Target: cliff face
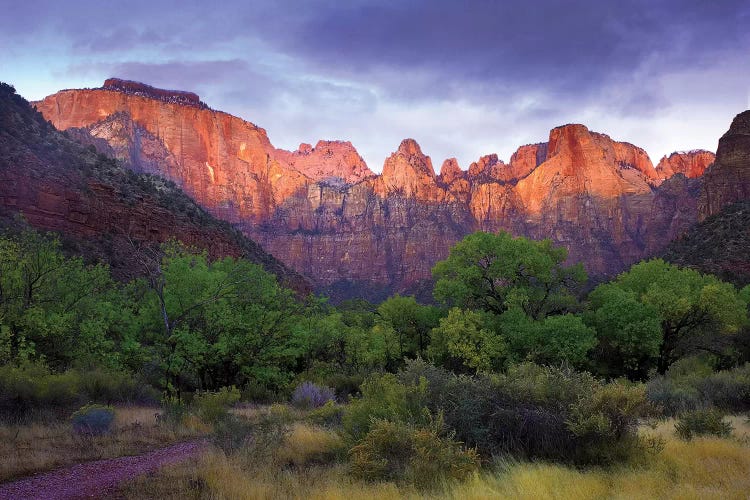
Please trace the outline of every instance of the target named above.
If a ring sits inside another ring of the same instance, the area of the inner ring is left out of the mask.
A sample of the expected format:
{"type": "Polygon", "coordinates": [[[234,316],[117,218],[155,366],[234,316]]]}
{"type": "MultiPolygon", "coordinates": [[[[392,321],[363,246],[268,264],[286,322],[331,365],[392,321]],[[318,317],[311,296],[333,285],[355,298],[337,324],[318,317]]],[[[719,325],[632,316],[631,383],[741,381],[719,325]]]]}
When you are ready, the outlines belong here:
{"type": "Polygon", "coordinates": [[[728,131],[720,138],[714,164],[706,171],[704,187],[700,195],[699,206],[701,220],[720,212],[723,207],[734,202],[750,199],[750,110],[746,110],[735,117],[728,131]]]}
{"type": "Polygon", "coordinates": [[[385,161],[381,176],[374,175],[349,143],[320,141],[314,148],[304,144],[294,153],[273,148],[263,129],[224,113],[116,89],[60,91],[35,105],[59,129],[76,128],[75,133],[99,148],[108,148],[138,171],[157,172],[177,183],[212,213],[235,224],[285,263],[313,279],[321,287],[350,282],[380,285],[398,290],[411,289],[430,276],[430,269],[461,237],[476,230],[506,230],[536,238],[549,238],[570,248],[571,261],[583,261],[592,274],[615,273],[631,263],[658,250],[696,221],[700,180],[670,174],[697,175],[710,153],[654,167],[644,150],[591,131],[582,125],[568,125],[551,130],[548,142],[520,147],[507,164],[494,155],[483,156],[464,172],[453,158],[444,162],[437,176],[431,160],[414,140],[408,139],[385,161]]]}
{"type": "MultiPolygon", "coordinates": [[[[182,192],[159,178],[137,175],[124,169],[116,162],[80,145],[53,128],[7,85],[0,84],[0,214],[7,219],[21,213],[29,224],[40,229],[59,232],[65,240],[92,257],[96,257],[109,262],[115,274],[124,277],[130,275],[136,267],[133,244],[140,246],[177,239],[191,246],[206,249],[213,257],[230,256],[243,256],[276,274],[281,281],[303,293],[311,289],[307,281],[272,257],[225,222],[217,220],[198,206],[182,192]]],[[[111,120],[99,126],[112,146],[103,139],[91,141],[102,148],[110,147],[111,151],[136,151],[145,156],[151,155],[150,147],[159,145],[151,138],[139,142],[137,125],[125,121],[126,128],[111,127],[111,120]]],[[[82,134],[72,131],[74,137],[82,134]]]]}
{"type": "Polygon", "coordinates": [[[656,167],[656,171],[659,179],[665,180],[677,174],[682,174],[689,178],[697,178],[702,176],[710,165],[715,161],[715,157],[714,153],[703,150],[695,150],[687,152],[677,152],[662,158],[656,167]]]}

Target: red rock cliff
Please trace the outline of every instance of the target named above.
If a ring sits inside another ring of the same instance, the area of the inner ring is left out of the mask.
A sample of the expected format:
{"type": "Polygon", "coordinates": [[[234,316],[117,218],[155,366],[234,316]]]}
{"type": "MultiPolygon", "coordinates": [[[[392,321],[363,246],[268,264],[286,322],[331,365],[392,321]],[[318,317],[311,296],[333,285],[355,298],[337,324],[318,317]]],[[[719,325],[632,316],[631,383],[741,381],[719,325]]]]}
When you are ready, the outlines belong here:
{"type": "Polygon", "coordinates": [[[325,286],[344,281],[376,283],[402,290],[429,278],[432,264],[446,256],[451,245],[471,231],[504,229],[535,238],[550,238],[569,247],[572,260],[585,262],[591,273],[612,273],[662,247],[697,219],[697,190],[691,181],[660,183],[665,171],[657,172],[644,150],[593,132],[582,125],[568,125],[551,130],[548,142],[520,147],[507,165],[495,155],[486,155],[463,172],[454,160],[446,160],[437,176],[430,160],[415,141],[407,138],[385,162],[381,175],[375,177],[350,143],[320,141],[314,148],[304,144],[294,153],[273,148],[262,128],[226,114],[118,91],[100,90],[63,91],[36,103],[40,111],[60,129],[77,127],[94,139],[104,139],[119,156],[147,171],[156,171],[178,183],[214,214],[233,222],[287,264],[325,286]]]}

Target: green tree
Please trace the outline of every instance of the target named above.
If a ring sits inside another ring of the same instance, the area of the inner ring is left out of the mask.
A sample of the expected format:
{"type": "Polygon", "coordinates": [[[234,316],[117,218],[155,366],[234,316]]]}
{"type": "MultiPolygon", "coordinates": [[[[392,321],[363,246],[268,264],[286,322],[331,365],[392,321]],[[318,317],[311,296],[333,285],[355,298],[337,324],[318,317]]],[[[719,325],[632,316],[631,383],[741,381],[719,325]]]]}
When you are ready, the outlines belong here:
{"type": "Polygon", "coordinates": [[[400,358],[420,356],[424,356],[430,341],[430,331],[437,326],[441,315],[441,310],[433,306],[427,306],[418,304],[415,298],[410,296],[401,296],[397,294],[389,298],[380,304],[377,309],[377,321],[385,324],[385,328],[390,327],[397,338],[400,358]]]}
{"type": "MultiPolygon", "coordinates": [[[[723,353],[716,350],[715,342],[721,335],[736,333],[747,321],[747,298],[732,285],[710,275],[704,275],[692,269],[681,269],[658,258],[633,265],[630,270],[618,276],[613,285],[621,290],[632,293],[640,303],[657,312],[661,327],[661,338],[659,344],[657,367],[659,373],[665,373],[670,364],[680,356],[696,350],[723,353]]],[[[604,313],[598,326],[605,336],[615,328],[617,322],[622,322],[622,316],[604,313]]],[[[648,337],[655,334],[646,321],[638,333],[647,341],[646,351],[653,340],[648,337]]],[[[611,297],[612,292],[596,292],[611,297]]],[[[642,310],[644,316],[647,310],[642,310]]]]}
{"type": "Polygon", "coordinates": [[[5,362],[29,360],[44,362],[57,369],[95,364],[116,366],[120,361],[115,347],[126,340],[127,307],[122,304],[122,297],[110,276],[108,268],[102,265],[86,266],[80,258],[68,258],[63,255],[58,241],[26,228],[17,235],[0,237],[0,330],[5,362]]]}
{"type": "Polygon", "coordinates": [[[439,326],[433,329],[432,334],[433,340],[428,351],[429,357],[436,363],[455,371],[473,371],[478,372],[500,370],[503,366],[507,357],[507,346],[505,340],[492,328],[488,326],[492,319],[490,314],[478,311],[462,310],[458,308],[452,308],[446,317],[440,319],[439,326]]]}
{"type": "Polygon", "coordinates": [[[658,310],[653,305],[642,303],[634,291],[624,289],[614,284],[601,284],[588,297],[591,310],[585,316],[586,323],[596,330],[599,342],[594,356],[597,366],[597,372],[614,377],[625,375],[634,379],[644,379],[648,374],[649,370],[656,365],[663,339],[661,320],[658,310]]]}
{"type": "Polygon", "coordinates": [[[163,253],[144,257],[146,277],[142,282],[144,291],[138,314],[145,341],[152,349],[164,376],[163,383],[167,391],[179,394],[183,388],[213,389],[231,385],[243,385],[251,380],[270,387],[278,388],[289,380],[304,346],[293,328],[300,308],[291,291],[279,286],[275,278],[257,265],[241,259],[226,258],[210,262],[205,253],[197,253],[173,242],[163,247],[163,253]]]}
{"type": "Polygon", "coordinates": [[[437,300],[467,309],[480,309],[500,315],[511,307],[519,307],[530,317],[537,320],[549,315],[567,312],[576,305],[575,290],[587,279],[582,265],[564,266],[568,251],[561,247],[553,247],[551,240],[535,241],[522,237],[515,238],[504,232],[496,234],[477,232],[466,237],[452,248],[448,258],[437,263],[432,272],[436,282],[434,293],[437,300]]]}

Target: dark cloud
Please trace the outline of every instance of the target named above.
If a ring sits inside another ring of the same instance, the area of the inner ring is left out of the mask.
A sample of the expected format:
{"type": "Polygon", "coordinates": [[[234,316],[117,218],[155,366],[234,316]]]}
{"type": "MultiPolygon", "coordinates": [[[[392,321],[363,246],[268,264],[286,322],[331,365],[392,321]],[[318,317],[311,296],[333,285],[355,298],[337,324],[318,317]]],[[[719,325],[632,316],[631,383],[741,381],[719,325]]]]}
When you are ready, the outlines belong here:
{"type": "Polygon", "coordinates": [[[481,154],[496,151],[507,157],[516,144],[545,140],[549,128],[565,122],[585,122],[616,137],[661,149],[657,137],[670,144],[706,135],[711,140],[679,147],[711,147],[723,122],[746,105],[750,75],[750,4],[745,0],[506,1],[372,0],[181,1],[133,0],[126,2],[29,0],[8,4],[0,21],[0,70],[36,92],[96,84],[110,75],[139,80],[155,85],[198,92],[211,106],[237,114],[267,128],[273,141],[288,146],[322,137],[353,140],[375,169],[404,136],[419,136],[436,162],[456,154],[464,165],[481,154]],[[688,128],[691,111],[697,123],[711,121],[713,129],[688,128]]]}

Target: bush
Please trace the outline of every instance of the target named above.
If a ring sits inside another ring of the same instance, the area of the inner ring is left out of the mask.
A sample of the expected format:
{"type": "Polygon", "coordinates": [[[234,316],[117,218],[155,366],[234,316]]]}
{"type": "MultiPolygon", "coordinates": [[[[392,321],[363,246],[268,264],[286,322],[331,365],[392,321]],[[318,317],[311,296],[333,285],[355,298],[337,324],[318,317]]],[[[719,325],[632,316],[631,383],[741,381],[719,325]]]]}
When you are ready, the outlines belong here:
{"type": "Polygon", "coordinates": [[[341,436],[337,433],[327,429],[298,423],[293,426],[291,430],[284,438],[282,446],[275,453],[275,462],[283,468],[290,465],[298,466],[329,463],[337,458],[345,450],[341,436]]]}
{"type": "Polygon", "coordinates": [[[107,406],[96,404],[91,404],[82,407],[71,416],[73,431],[78,434],[93,435],[100,435],[110,432],[114,418],[114,410],[111,406],[107,406]]]}
{"type": "Polygon", "coordinates": [[[353,475],[359,478],[371,480],[395,480],[406,479],[423,489],[435,485],[443,478],[463,479],[479,468],[479,459],[475,450],[462,448],[460,443],[454,440],[451,434],[443,435],[443,422],[439,419],[428,427],[416,428],[403,422],[396,422],[385,420],[376,420],[369,431],[358,444],[350,450],[350,468],[353,475]]]}
{"type": "Polygon", "coordinates": [[[399,383],[395,375],[388,373],[384,374],[374,374],[362,383],[362,396],[353,400],[346,409],[343,416],[343,425],[346,432],[355,442],[364,437],[369,431],[375,419],[380,419],[413,424],[426,424],[429,420],[429,411],[426,407],[427,382],[422,378],[418,384],[407,385],[399,383]]]}
{"type": "Polygon", "coordinates": [[[333,374],[325,378],[325,384],[333,389],[339,401],[346,401],[356,395],[360,392],[360,387],[364,379],[362,375],[333,374]]]}
{"type": "Polygon", "coordinates": [[[488,457],[507,454],[529,459],[541,458],[573,463],[609,463],[623,458],[641,446],[635,429],[639,418],[652,412],[643,387],[619,383],[605,384],[586,374],[572,370],[524,364],[511,368],[504,374],[479,376],[455,375],[421,362],[410,363],[399,376],[402,380],[413,381],[417,376],[427,384],[425,403],[432,415],[443,413],[446,426],[455,431],[458,439],[477,449],[482,456],[488,457]]]}
{"type": "Polygon", "coordinates": [[[157,390],[150,386],[141,382],[128,373],[111,371],[95,370],[80,374],[80,390],[91,401],[106,403],[116,402],[137,403],[152,403],[159,400],[159,394],[157,390]]]}
{"type": "Polygon", "coordinates": [[[664,415],[673,416],[688,411],[714,407],[729,412],[740,412],[750,410],[750,364],[728,370],[712,372],[710,367],[692,357],[676,362],[664,376],[655,377],[647,383],[647,391],[648,399],[661,408],[664,415]]]}
{"type": "Polygon", "coordinates": [[[313,410],[306,416],[307,420],[314,424],[329,428],[336,427],[341,425],[344,412],[344,408],[329,400],[326,404],[319,408],[313,410]]]}
{"type": "Polygon", "coordinates": [[[731,436],[733,428],[731,424],[723,420],[723,414],[719,411],[715,409],[704,409],[687,412],[680,416],[675,426],[675,430],[678,437],[684,440],[690,440],[694,437],[703,436],[715,436],[725,438],[731,436]]]}
{"type": "Polygon", "coordinates": [[[297,386],[292,395],[291,401],[294,406],[301,408],[317,408],[323,406],[329,401],[335,400],[335,394],[332,388],[319,386],[311,382],[307,381],[297,386]]]}
{"type": "Polygon", "coordinates": [[[235,386],[221,388],[219,391],[211,392],[207,391],[198,393],[194,396],[192,404],[196,413],[205,423],[214,424],[228,416],[228,409],[240,400],[240,391],[235,386]]]}
{"type": "Polygon", "coordinates": [[[165,398],[161,404],[162,411],[161,414],[157,415],[157,422],[173,426],[181,425],[184,421],[188,414],[188,409],[184,402],[176,398],[165,398]]]}
{"type": "Polygon", "coordinates": [[[676,415],[685,411],[692,410],[704,406],[706,403],[702,400],[701,395],[697,388],[691,385],[679,383],[662,376],[651,379],[646,385],[646,393],[649,400],[661,411],[663,415],[670,416],[676,415]]]}

